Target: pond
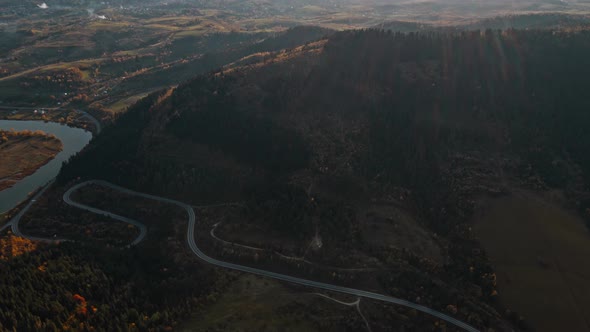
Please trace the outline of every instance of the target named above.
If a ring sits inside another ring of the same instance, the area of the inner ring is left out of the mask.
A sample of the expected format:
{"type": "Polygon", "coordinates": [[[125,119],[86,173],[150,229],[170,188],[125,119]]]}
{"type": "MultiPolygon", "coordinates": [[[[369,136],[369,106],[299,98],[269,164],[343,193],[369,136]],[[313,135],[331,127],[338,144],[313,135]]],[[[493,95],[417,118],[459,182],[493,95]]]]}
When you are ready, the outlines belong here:
{"type": "MultiPolygon", "coordinates": [[[[63,144],[63,150],[55,156],[56,157],[40,168],[34,173],[17,182],[14,186],[0,192],[0,213],[6,212],[13,208],[28,197],[29,193],[42,186],[57,176],[62,166],[62,163],[83,149],[90,141],[92,137],[91,133],[83,129],[70,127],[58,123],[37,121],[0,120],[0,129],[5,130],[13,129],[17,131],[28,130],[34,131],[39,130],[55,135],[63,144]]],[[[0,162],[2,162],[2,156],[0,156],[0,162]]]]}

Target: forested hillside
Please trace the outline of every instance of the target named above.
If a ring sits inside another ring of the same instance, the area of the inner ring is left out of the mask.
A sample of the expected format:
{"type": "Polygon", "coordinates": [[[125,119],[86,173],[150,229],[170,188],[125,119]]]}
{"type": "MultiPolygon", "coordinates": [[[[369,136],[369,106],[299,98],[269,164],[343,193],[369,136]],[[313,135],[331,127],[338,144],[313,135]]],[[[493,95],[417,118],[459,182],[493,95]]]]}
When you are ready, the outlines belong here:
{"type": "Polygon", "coordinates": [[[3,299],[0,303],[0,331],[64,331],[121,330],[126,331],[171,330],[178,320],[188,314],[197,303],[206,304],[206,295],[215,294],[217,288],[224,283],[226,277],[209,270],[196,268],[193,262],[185,264],[170,264],[170,248],[157,244],[144,246],[141,253],[135,250],[123,252],[119,249],[106,249],[96,246],[87,246],[76,243],[68,243],[57,246],[39,246],[29,253],[21,253],[0,257],[0,278],[5,284],[0,293],[3,299]],[[193,284],[200,286],[192,288],[193,284]]]}
{"type": "MultiPolygon", "coordinates": [[[[59,178],[63,183],[77,176],[103,178],[131,187],[200,203],[242,201],[246,207],[235,215],[222,217],[234,226],[220,227],[221,234],[238,239],[250,229],[268,233],[283,243],[279,245],[252,235],[246,243],[332,266],[378,266],[370,285],[443,311],[454,305],[461,307],[457,316],[479,328],[515,326],[527,328],[521,317],[496,302],[496,278],[485,254],[471,232],[470,221],[477,197],[502,195],[516,188],[563,190],[570,204],[582,213],[590,206],[588,192],[590,177],[589,99],[585,97],[590,75],[590,32],[569,33],[508,30],[500,31],[396,33],[370,30],[339,32],[325,40],[265,56],[241,66],[234,66],[195,79],[172,90],[156,92],[135,105],[85,151],[67,164],[59,178]],[[395,239],[400,223],[419,240],[395,239]],[[394,227],[390,233],[377,232],[378,227],[394,227]]],[[[273,257],[257,255],[248,262],[270,262],[273,257]]],[[[355,273],[345,283],[361,280],[355,273]]]]}
{"type": "MultiPolygon", "coordinates": [[[[149,144],[157,145],[141,130],[148,126],[151,137],[163,134],[209,146],[249,165],[258,165],[264,170],[282,173],[307,168],[320,173],[323,166],[332,174],[361,176],[366,180],[412,187],[425,178],[419,172],[430,174],[448,160],[450,151],[477,149],[517,154],[532,163],[551,185],[562,186],[567,179],[552,170],[554,158],[573,160],[585,170],[590,170],[590,160],[584,152],[590,141],[584,135],[588,119],[585,110],[590,102],[584,97],[590,50],[589,32],[555,34],[548,31],[497,31],[450,33],[417,33],[403,34],[371,30],[338,33],[321,46],[307,46],[311,51],[302,51],[292,58],[285,52],[277,54],[278,61],[263,59],[268,65],[257,64],[202,77],[178,87],[171,96],[152,107],[158,98],[157,92],[136,105],[94,145],[94,149],[112,152],[110,144],[116,145],[115,161],[122,156],[153,159],[149,144]],[[319,150],[328,147],[346,150],[339,153],[319,150]]],[[[135,172],[128,167],[122,172],[135,172]]]]}

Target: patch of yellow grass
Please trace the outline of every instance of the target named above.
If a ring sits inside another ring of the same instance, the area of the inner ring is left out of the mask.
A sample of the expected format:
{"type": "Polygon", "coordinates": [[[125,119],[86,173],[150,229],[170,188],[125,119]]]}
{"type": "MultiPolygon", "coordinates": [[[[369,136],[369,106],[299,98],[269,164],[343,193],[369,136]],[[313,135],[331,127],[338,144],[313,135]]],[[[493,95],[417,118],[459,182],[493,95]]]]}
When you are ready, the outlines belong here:
{"type": "Polygon", "coordinates": [[[0,260],[7,260],[13,257],[19,256],[37,249],[37,244],[27,239],[15,236],[11,234],[5,237],[0,238],[0,260]]]}
{"type": "Polygon", "coordinates": [[[128,107],[132,105],[136,102],[149,94],[150,93],[142,93],[140,94],[134,95],[124,99],[119,100],[116,102],[105,107],[105,110],[114,113],[119,113],[125,111],[128,107]]]}

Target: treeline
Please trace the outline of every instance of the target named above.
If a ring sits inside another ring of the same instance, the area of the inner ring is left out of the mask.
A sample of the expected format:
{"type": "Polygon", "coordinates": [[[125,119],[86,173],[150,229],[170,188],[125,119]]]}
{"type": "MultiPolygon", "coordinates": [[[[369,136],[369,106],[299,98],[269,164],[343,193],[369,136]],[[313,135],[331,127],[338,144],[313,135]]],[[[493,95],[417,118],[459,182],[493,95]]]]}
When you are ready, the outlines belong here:
{"type": "Polygon", "coordinates": [[[334,35],[326,45],[323,65],[313,72],[316,77],[307,85],[314,98],[302,108],[322,112],[316,105],[327,105],[329,100],[337,100],[338,111],[345,115],[365,111],[370,122],[366,137],[367,151],[356,165],[356,170],[369,179],[378,178],[380,183],[391,182],[409,188],[423,198],[423,207],[434,210],[442,208],[438,202],[450,185],[441,174],[441,169],[453,152],[474,150],[483,152],[521,155],[524,165],[530,164],[551,186],[564,188],[577,180],[563,165],[572,161],[581,166],[586,189],[590,183],[590,157],[586,152],[590,147],[590,135],[587,129],[590,124],[590,100],[585,97],[590,66],[590,31],[564,33],[549,31],[494,30],[448,33],[424,32],[407,34],[370,30],[345,32],[334,35]]]}
{"type": "Polygon", "coordinates": [[[39,130],[34,131],[30,130],[14,131],[16,130],[12,129],[8,131],[4,130],[0,130],[0,144],[7,142],[12,138],[22,138],[41,137],[47,139],[57,139],[56,135],[46,133],[46,132],[39,130]]]}
{"type": "Polygon", "coordinates": [[[258,70],[240,69],[226,75],[205,75],[179,86],[163,106],[148,111],[163,92],[153,94],[136,104],[111,127],[105,131],[87,151],[88,158],[77,158],[64,167],[61,178],[85,175],[121,180],[129,184],[135,181],[147,187],[166,187],[171,191],[214,188],[213,181],[205,181],[210,174],[217,178],[231,179],[232,175],[204,165],[185,165],[177,160],[160,160],[149,157],[149,150],[139,148],[143,130],[150,122],[159,121],[169,134],[198,143],[229,155],[245,165],[284,175],[296,170],[323,167],[320,163],[337,165],[343,162],[333,156],[350,154],[349,164],[353,174],[385,189],[393,185],[409,188],[418,199],[419,208],[443,230],[453,229],[452,221],[445,222],[440,215],[431,213],[446,208],[442,199],[451,189],[442,172],[452,153],[471,150],[508,153],[522,156],[525,166],[528,162],[551,186],[564,187],[573,178],[556,160],[574,160],[587,175],[590,170],[588,123],[590,100],[584,98],[586,77],[590,74],[590,32],[562,33],[547,31],[488,30],[484,31],[396,33],[390,31],[369,30],[341,32],[330,37],[317,61],[298,60],[297,68],[291,62],[264,67],[258,70]],[[325,121],[327,126],[303,133],[300,126],[277,119],[288,113],[293,119],[325,121]],[[334,118],[342,122],[346,142],[327,142],[334,128],[334,118]],[[325,155],[325,143],[329,144],[332,155],[325,155]],[[352,150],[351,146],[358,143],[360,148],[352,150]]]}
{"type": "Polygon", "coordinates": [[[314,226],[312,222],[312,218],[314,213],[314,203],[304,190],[300,188],[281,183],[269,186],[258,186],[249,190],[247,196],[249,198],[247,204],[247,211],[245,211],[245,220],[257,224],[262,224],[269,229],[275,230],[285,236],[299,240],[303,240],[308,238],[314,234],[314,226]]]}
{"type": "Polygon", "coordinates": [[[116,176],[118,171],[124,172],[138,166],[138,152],[143,130],[151,119],[148,111],[158,98],[164,94],[165,89],[151,94],[139,101],[131,107],[115,121],[115,125],[106,127],[102,134],[93,139],[86,149],[71,158],[64,165],[58,177],[59,182],[64,183],[78,177],[102,177],[106,179],[112,179],[116,176]]]}
{"type": "MultiPolygon", "coordinates": [[[[176,194],[188,192],[183,201],[214,197],[223,202],[225,190],[236,187],[246,199],[245,221],[308,244],[318,230],[327,248],[366,251],[389,266],[395,262],[415,268],[389,274],[380,284],[393,294],[425,297],[425,293],[439,296],[424,299],[439,308],[470,303],[484,309],[495,297],[495,282],[489,263],[466,224],[470,214],[469,205],[459,195],[461,179],[448,173],[454,155],[476,151],[491,158],[519,160],[515,166],[540,174],[548,185],[563,188],[578,180],[586,191],[590,182],[590,99],[586,98],[590,65],[590,32],[562,33],[547,31],[501,31],[396,33],[372,30],[340,32],[330,37],[321,54],[265,66],[240,68],[231,72],[201,76],[178,87],[170,97],[161,101],[164,92],[153,94],[135,105],[94,141],[88,149],[65,166],[59,178],[64,181],[80,176],[109,178],[122,185],[176,194]],[[399,201],[391,188],[402,187],[409,191],[407,207],[444,243],[445,264],[425,275],[415,271],[426,271],[429,265],[410,254],[389,253],[379,256],[383,248],[373,248],[361,239],[357,214],[368,203],[355,198],[336,198],[321,188],[308,190],[320,177],[353,179],[369,189],[368,200],[399,201]],[[196,146],[210,148],[239,165],[234,169],[220,167],[211,160],[201,160],[197,166],[186,158],[162,158],[150,149],[161,139],[171,137],[190,154],[196,146]],[[261,174],[248,188],[242,180],[252,168],[261,174]],[[582,178],[573,176],[569,165],[580,165],[582,178]],[[424,287],[418,294],[409,290],[424,287]]],[[[472,318],[478,327],[488,325],[500,316],[491,309],[472,318]]],[[[580,200],[580,208],[587,209],[590,200],[580,200]]]]}
{"type": "Polygon", "coordinates": [[[86,331],[102,330],[117,331],[159,331],[172,330],[179,320],[207,302],[210,296],[215,296],[226,280],[225,276],[209,270],[197,269],[190,263],[172,263],[168,251],[158,244],[147,244],[140,249],[107,249],[75,243],[64,243],[57,246],[40,246],[34,251],[4,260],[0,260],[0,278],[4,286],[0,288],[0,330],[33,331],[61,331],[65,330],[86,331]]]}
{"type": "Polygon", "coordinates": [[[590,142],[583,129],[590,121],[587,110],[590,101],[582,97],[587,86],[586,78],[590,71],[590,32],[562,33],[543,31],[492,30],[455,33],[439,33],[429,32],[405,34],[372,30],[340,33],[331,38],[325,49],[325,65],[316,74],[322,77],[311,89],[318,89],[317,94],[329,99],[337,97],[359,101],[356,105],[369,112],[371,121],[371,146],[376,149],[375,155],[389,145],[389,153],[381,154],[390,159],[395,147],[440,150],[443,146],[448,148],[475,147],[480,149],[507,148],[517,152],[527,152],[538,147],[558,153],[565,148],[586,170],[590,164],[587,154],[581,153],[590,142]],[[501,145],[503,137],[495,137],[486,132],[490,125],[500,125],[508,130],[509,139],[506,146],[501,145]]]}
{"type": "Polygon", "coordinates": [[[169,131],[181,138],[204,144],[233,156],[240,161],[263,167],[271,171],[283,173],[305,167],[309,159],[309,150],[304,141],[293,129],[275,124],[271,119],[244,110],[244,105],[240,105],[226,92],[228,88],[224,80],[214,77],[201,79],[182,89],[171,98],[171,107],[182,112],[182,116],[172,121],[168,127],[169,131]]]}

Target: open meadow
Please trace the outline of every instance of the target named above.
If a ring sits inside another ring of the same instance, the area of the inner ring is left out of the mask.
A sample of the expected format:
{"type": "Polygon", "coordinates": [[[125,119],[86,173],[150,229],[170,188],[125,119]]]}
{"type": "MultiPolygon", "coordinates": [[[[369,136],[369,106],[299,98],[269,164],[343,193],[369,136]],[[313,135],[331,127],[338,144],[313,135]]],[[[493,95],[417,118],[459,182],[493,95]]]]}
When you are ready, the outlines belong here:
{"type": "Polygon", "coordinates": [[[475,229],[496,268],[499,297],[509,309],[518,311],[539,331],[590,331],[590,264],[586,261],[590,254],[590,235],[582,220],[570,212],[529,193],[523,193],[493,201],[476,223],[475,229]]]}

